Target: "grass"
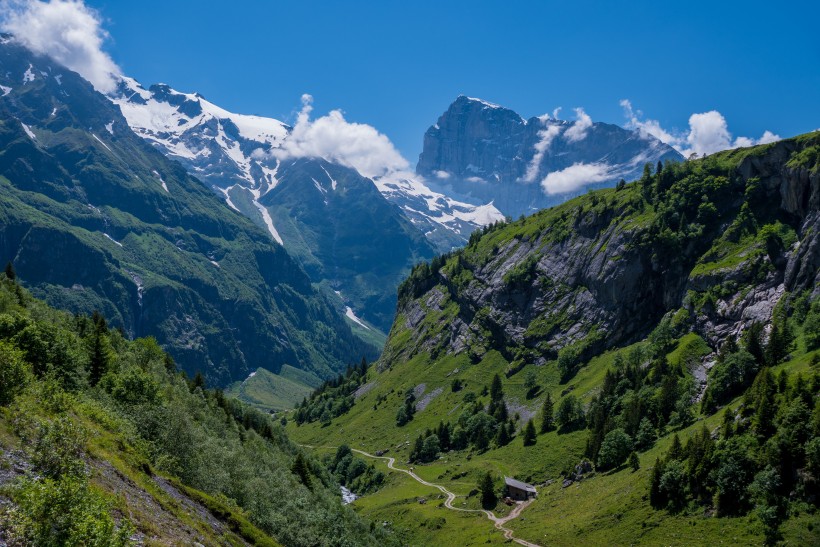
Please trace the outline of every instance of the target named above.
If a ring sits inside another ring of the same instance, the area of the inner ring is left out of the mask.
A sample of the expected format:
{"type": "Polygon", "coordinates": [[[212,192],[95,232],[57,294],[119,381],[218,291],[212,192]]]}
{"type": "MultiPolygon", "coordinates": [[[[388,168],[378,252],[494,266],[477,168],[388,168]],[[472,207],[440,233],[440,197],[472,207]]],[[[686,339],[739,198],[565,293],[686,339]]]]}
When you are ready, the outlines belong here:
{"type": "MultiPolygon", "coordinates": [[[[488,470],[497,477],[512,476],[538,485],[552,479],[551,485],[539,488],[539,497],[520,518],[507,523],[517,537],[545,545],[621,545],[638,543],[652,545],[761,544],[763,531],[754,515],[737,518],[709,518],[698,511],[676,515],[652,509],[646,500],[648,479],[655,458],[667,452],[674,431],[670,428],[652,449],[639,455],[641,468],[636,472],[625,468],[593,476],[567,488],[561,488],[560,474],[582,459],[588,431],[561,434],[554,431],[538,435],[535,446],[524,447],[519,436],[506,446],[479,453],[469,450],[447,453],[431,464],[414,464],[414,472],[425,480],[442,485],[459,496],[454,505],[478,509],[478,496],[467,497],[475,490],[480,475],[488,470]]],[[[586,402],[594,396],[618,353],[625,356],[642,342],[593,357],[568,384],[560,384],[555,363],[542,366],[528,365],[509,379],[503,378],[508,362],[497,352],[489,351],[479,364],[471,364],[465,356],[446,355],[433,362],[426,353],[369,378],[377,383],[349,412],[324,428],[318,424],[288,425],[288,435],[299,442],[337,446],[342,443],[369,451],[389,449],[388,455],[396,458],[398,467],[410,467],[405,463],[412,441],[427,428],[433,428],[442,420],[456,421],[466,392],[480,393],[496,373],[504,379],[505,398],[526,412],[537,413],[547,390],[557,403],[563,394],[573,394],[586,402]],[[395,413],[404,398],[405,390],[425,383],[424,394],[442,386],[444,391],[402,428],[395,427],[395,413]],[[537,396],[527,400],[522,378],[534,370],[541,388],[537,396]],[[458,376],[465,387],[455,394],[450,390],[450,381],[458,376]],[[373,412],[373,405],[381,396],[386,398],[373,412]]],[[[357,499],[352,507],[378,523],[386,522],[410,545],[449,544],[455,536],[463,545],[502,544],[504,538],[486,519],[476,514],[460,514],[440,507],[439,491],[419,484],[405,474],[389,470],[383,460],[375,460],[376,467],[388,474],[386,484],[376,493],[357,499]],[[427,498],[426,504],[419,504],[418,498],[427,498]]],[[[674,363],[703,355],[710,350],[699,336],[691,333],[680,339],[667,358],[674,363]]],[[[787,542],[810,544],[816,537],[808,528],[812,515],[791,518],[783,529],[787,542]]],[[[713,429],[721,424],[722,409],[714,415],[700,418],[693,425],[678,432],[683,442],[704,424],[713,429]]],[[[812,354],[802,355],[773,369],[775,373],[784,368],[791,374],[809,371],[812,354]]],[[[508,509],[500,503],[495,513],[502,516],[508,509]]]]}
{"type": "Polygon", "coordinates": [[[226,390],[226,394],[266,411],[277,411],[292,408],[312,392],[313,387],[294,379],[305,375],[299,375],[288,372],[291,378],[273,373],[261,367],[256,370],[254,374],[241,382],[235,382],[226,390]]]}

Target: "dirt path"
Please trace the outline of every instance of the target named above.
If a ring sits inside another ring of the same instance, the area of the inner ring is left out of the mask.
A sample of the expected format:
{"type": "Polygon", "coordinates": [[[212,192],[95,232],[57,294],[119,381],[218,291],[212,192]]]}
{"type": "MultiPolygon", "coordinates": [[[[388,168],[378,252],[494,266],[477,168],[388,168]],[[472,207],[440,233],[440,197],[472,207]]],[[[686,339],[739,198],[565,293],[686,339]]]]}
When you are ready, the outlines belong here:
{"type": "Polygon", "coordinates": [[[450,491],[443,486],[426,481],[414,473],[413,471],[395,467],[395,458],[383,456],[376,456],[357,449],[350,449],[354,452],[370,458],[386,460],[388,468],[404,473],[408,475],[420,483],[437,489],[447,496],[444,506],[455,511],[481,513],[494,523],[495,528],[503,532],[505,538],[526,547],[541,547],[537,545],[515,537],[512,530],[503,526],[508,522],[518,517],[525,508],[532,503],[532,499],[518,504],[507,516],[500,518],[495,516],[492,511],[480,509],[466,509],[452,506],[452,504],[457,495],[450,491]]]}

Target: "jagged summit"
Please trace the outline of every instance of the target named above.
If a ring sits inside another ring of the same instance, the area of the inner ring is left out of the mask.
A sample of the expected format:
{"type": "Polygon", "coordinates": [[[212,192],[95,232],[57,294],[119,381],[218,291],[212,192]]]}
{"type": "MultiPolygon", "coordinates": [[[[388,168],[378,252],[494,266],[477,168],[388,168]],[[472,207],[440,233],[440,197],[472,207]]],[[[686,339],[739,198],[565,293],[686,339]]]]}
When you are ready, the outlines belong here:
{"type": "Polygon", "coordinates": [[[587,188],[611,185],[621,178],[629,180],[637,177],[646,162],[679,161],[683,159],[675,150],[651,136],[610,124],[595,122],[583,115],[575,123],[544,116],[525,119],[512,110],[486,101],[461,95],[448,108],[433,126],[425,132],[423,149],[416,168],[418,174],[431,180],[434,188],[456,199],[485,203],[491,201],[506,215],[516,216],[557,204],[587,188]]]}

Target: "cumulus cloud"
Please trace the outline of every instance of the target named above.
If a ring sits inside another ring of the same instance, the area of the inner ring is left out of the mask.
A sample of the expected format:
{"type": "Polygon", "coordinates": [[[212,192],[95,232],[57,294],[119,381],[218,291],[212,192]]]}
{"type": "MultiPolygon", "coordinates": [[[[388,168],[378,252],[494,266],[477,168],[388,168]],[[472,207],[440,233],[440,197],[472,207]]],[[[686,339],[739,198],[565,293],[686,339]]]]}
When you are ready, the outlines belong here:
{"type": "Polygon", "coordinates": [[[657,120],[644,119],[643,114],[640,110],[634,110],[630,101],[625,99],[620,102],[627,120],[626,128],[639,130],[643,135],[650,135],[675,148],[685,156],[695,153],[699,155],[710,154],[727,149],[771,143],[782,138],[767,129],[759,139],[741,136],[733,139],[724,116],[716,110],[692,114],[688,121],[690,129],[686,132],[674,132],[663,129],[657,120]]]}
{"type": "Polygon", "coordinates": [[[50,56],[55,61],[80,74],[94,85],[97,90],[104,93],[113,92],[116,86],[116,77],[122,73],[119,68],[102,48],[103,44],[110,35],[102,28],[100,15],[80,1],[64,0],[53,0],[46,2],[35,0],[3,0],[0,4],[0,29],[14,35],[16,39],[33,51],[50,56]]]}
{"type": "Polygon", "coordinates": [[[599,163],[585,164],[587,163],[576,163],[571,166],[559,171],[549,173],[542,181],[541,185],[544,192],[550,195],[570,192],[578,189],[586,185],[604,181],[612,178],[611,169],[608,165],[599,163]]]}
{"type": "Polygon", "coordinates": [[[643,119],[643,113],[639,110],[634,112],[631,102],[626,99],[622,99],[620,104],[624,111],[624,114],[628,121],[626,125],[627,128],[639,130],[643,135],[650,135],[665,143],[670,144],[677,142],[677,137],[666,131],[662,128],[657,120],[643,119]]]}
{"type": "Polygon", "coordinates": [[[529,182],[535,181],[539,171],[540,165],[546,152],[555,138],[559,135],[562,129],[560,125],[548,125],[543,129],[538,131],[538,135],[540,139],[535,146],[535,153],[528,166],[524,177],[524,181],[529,182]]]}
{"type": "Polygon", "coordinates": [[[448,172],[443,170],[436,170],[438,171],[434,171],[434,175],[439,179],[445,180],[450,178],[451,176],[452,175],[448,172]]]}
{"type": "Polygon", "coordinates": [[[571,127],[566,130],[564,134],[565,138],[570,142],[575,142],[583,140],[587,135],[588,130],[592,125],[593,123],[590,116],[586,114],[583,108],[575,108],[574,110],[576,114],[576,120],[571,127]]]}
{"type": "Polygon", "coordinates": [[[279,159],[306,157],[320,157],[355,169],[365,176],[370,178],[386,176],[392,173],[409,171],[409,163],[396,149],[390,140],[370,125],[347,122],[340,110],[333,110],[328,114],[314,120],[309,119],[312,109],[312,96],[305,94],[302,98],[302,107],[293,130],[287,137],[280,148],[274,149],[271,153],[279,159]]]}

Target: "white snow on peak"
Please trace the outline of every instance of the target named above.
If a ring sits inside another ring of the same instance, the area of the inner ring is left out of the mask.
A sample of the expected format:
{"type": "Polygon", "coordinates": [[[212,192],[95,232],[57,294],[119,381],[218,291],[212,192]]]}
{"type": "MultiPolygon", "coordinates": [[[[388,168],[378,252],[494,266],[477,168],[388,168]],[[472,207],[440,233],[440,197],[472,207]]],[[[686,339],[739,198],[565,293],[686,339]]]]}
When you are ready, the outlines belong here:
{"type": "Polygon", "coordinates": [[[23,128],[26,133],[32,140],[37,141],[37,139],[35,135],[32,131],[29,126],[24,123],[20,122],[23,128]]]}
{"type": "Polygon", "coordinates": [[[33,71],[32,72],[33,65],[29,64],[29,66],[23,76],[23,84],[27,84],[29,82],[34,81],[35,77],[35,75],[33,71]]]}
{"type": "Polygon", "coordinates": [[[114,121],[112,121],[105,125],[106,130],[111,134],[113,135],[114,134],[113,129],[113,125],[114,121]]]}
{"type": "Polygon", "coordinates": [[[469,101],[473,102],[477,102],[489,108],[498,109],[503,108],[503,107],[497,104],[489,102],[479,98],[470,97],[466,97],[469,101]]]}
{"type": "Polygon", "coordinates": [[[3,93],[2,96],[5,96],[9,94],[12,90],[12,88],[10,87],[0,85],[0,91],[1,89],[3,93]]]}
{"type": "Polygon", "coordinates": [[[62,78],[63,76],[61,74],[53,76],[59,85],[62,85],[62,78]]]}
{"type": "MultiPolygon", "coordinates": [[[[252,201],[272,237],[279,243],[283,243],[266,207],[258,201],[277,186],[280,161],[269,151],[281,147],[292,128],[276,119],[234,113],[217,106],[195,93],[181,93],[161,84],[147,89],[133,79],[124,77],[111,100],[118,105],[131,128],[168,156],[179,161],[190,171],[224,197],[228,206],[241,212],[231,198],[232,191],[243,189],[254,195],[252,201]]],[[[425,230],[436,230],[438,226],[457,235],[467,233],[480,226],[504,217],[492,204],[475,204],[454,200],[439,192],[432,191],[421,178],[409,173],[391,174],[374,180],[375,185],[387,199],[403,209],[412,222],[425,225],[425,230]]],[[[338,183],[323,166],[330,185],[321,176],[314,183],[323,194],[338,188],[338,183]]],[[[472,99],[489,108],[502,108],[497,105],[478,99],[472,99]]]]}
{"type": "Polygon", "coordinates": [[[472,224],[473,228],[486,225],[504,219],[504,215],[491,203],[479,205],[458,201],[428,187],[420,177],[413,176],[387,177],[374,179],[374,183],[383,195],[400,206],[415,224],[424,219],[439,225],[448,230],[459,233],[461,223],[472,224]]]}
{"type": "Polygon", "coordinates": [[[355,323],[359,325],[367,330],[372,330],[368,326],[364,324],[360,318],[358,318],[350,306],[346,306],[345,316],[351,320],[355,323]]]}

